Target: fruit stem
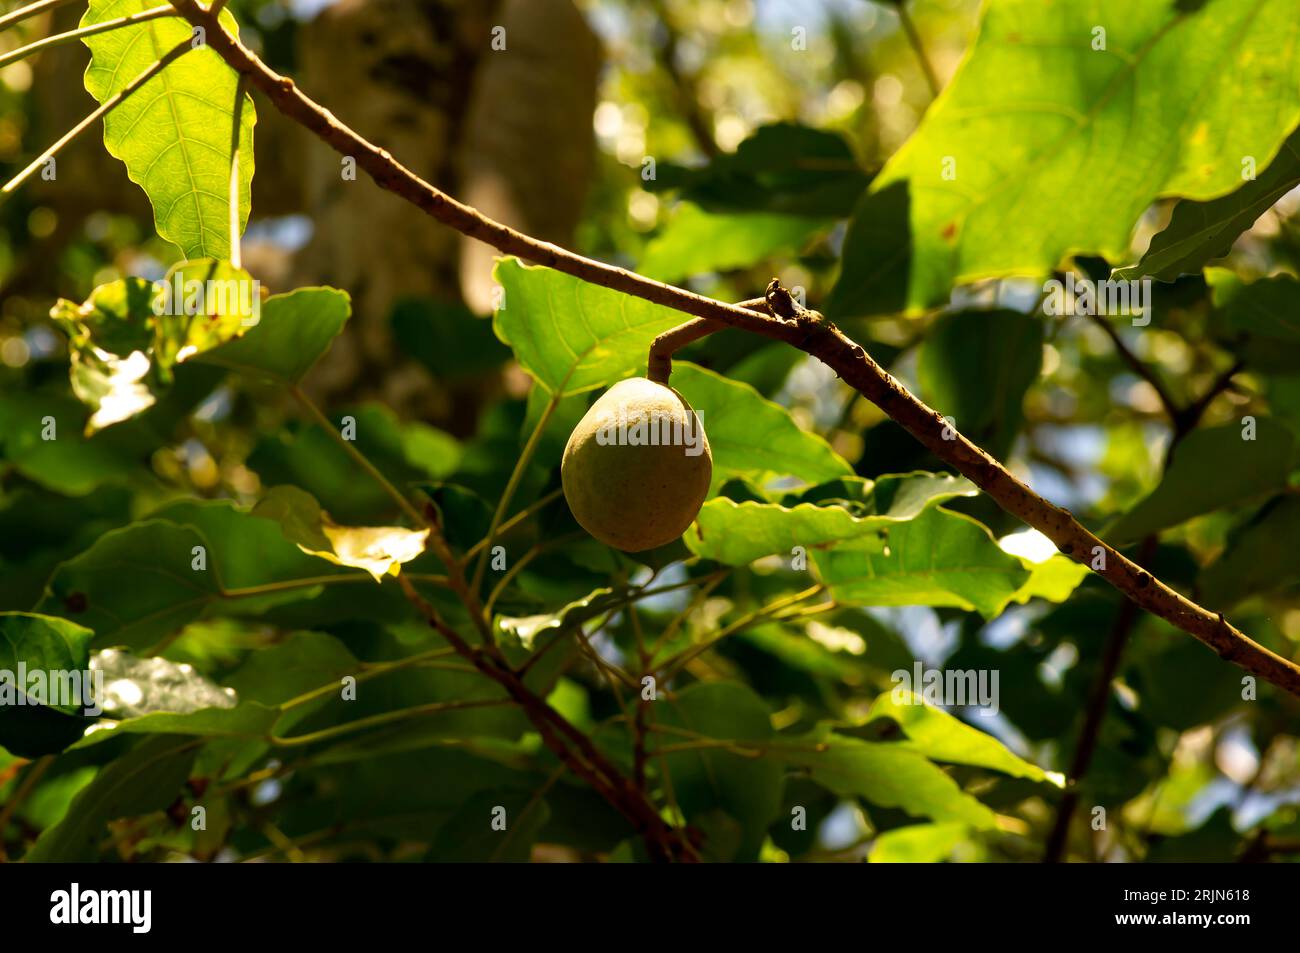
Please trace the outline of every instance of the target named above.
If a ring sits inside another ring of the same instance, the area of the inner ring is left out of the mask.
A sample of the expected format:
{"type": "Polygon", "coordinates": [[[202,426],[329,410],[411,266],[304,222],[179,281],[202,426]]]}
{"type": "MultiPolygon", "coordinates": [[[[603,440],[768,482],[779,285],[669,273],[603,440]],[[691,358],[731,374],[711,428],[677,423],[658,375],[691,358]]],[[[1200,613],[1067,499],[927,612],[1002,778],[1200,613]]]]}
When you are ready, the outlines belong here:
{"type": "MultiPolygon", "coordinates": [[[[652,341],[647,362],[647,376],[649,380],[667,386],[671,374],[673,354],[685,346],[710,334],[728,327],[725,323],[707,318],[694,318],[659,335],[652,341]]],[[[736,306],[759,312],[768,312],[767,298],[756,298],[740,302],[736,306]]]]}

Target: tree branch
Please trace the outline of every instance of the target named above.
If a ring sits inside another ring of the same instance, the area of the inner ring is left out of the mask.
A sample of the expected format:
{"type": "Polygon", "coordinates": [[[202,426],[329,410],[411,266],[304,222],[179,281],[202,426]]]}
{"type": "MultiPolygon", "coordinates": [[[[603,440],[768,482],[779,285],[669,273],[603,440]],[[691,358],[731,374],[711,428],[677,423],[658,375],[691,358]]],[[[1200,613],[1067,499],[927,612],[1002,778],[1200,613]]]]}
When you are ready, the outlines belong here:
{"type": "MultiPolygon", "coordinates": [[[[1083,724],[1080,730],[1068,775],[1069,785],[1063,794],[1048,840],[1044,856],[1044,863],[1058,863],[1064,859],[1071,823],[1079,801],[1080,783],[1090,767],[1112,692],[1112,683],[1138,616],[1136,604],[1126,600],[1121,605],[1107,637],[1099,669],[1091,686],[1083,724]]],[[[1142,541],[1137,559],[1142,565],[1148,562],[1156,551],[1157,538],[1148,536],[1142,541]]]]}
{"type": "Polygon", "coordinates": [[[1215,614],[1188,600],[1098,538],[1069,513],[1033,492],[996,460],[960,434],[883,369],[863,349],[815,312],[801,308],[780,290],[767,300],[780,321],[587,258],[550,243],[542,242],[495,221],[433,187],[345,125],[297,89],[292,80],[275,73],[193,0],[172,0],[183,16],[206,29],[208,43],[234,70],[245,75],[282,111],[345,156],[350,156],[381,187],[404,198],[440,222],[500,250],[601,286],[618,290],[676,310],[784,341],[820,359],[930,450],[990,496],[1002,509],[1043,533],[1066,555],[1088,565],[1097,554],[1105,557],[1098,574],[1140,606],[1199,639],[1226,660],[1300,697],[1300,666],[1258,644],[1215,614]]]}
{"type": "Polygon", "coordinates": [[[720,152],[712,130],[712,123],[701,107],[694,78],[683,73],[677,62],[679,33],[663,0],[652,0],[653,10],[664,32],[664,43],[656,47],[657,59],[668,78],[684,120],[695,142],[706,157],[715,158],[720,152]]]}
{"type": "Polygon", "coordinates": [[[472,646],[444,621],[434,607],[423,599],[404,576],[398,576],[398,581],[408,599],[435,630],[461,655],[473,664],[480,672],[500,685],[535,727],[544,744],[578,777],[587,783],[625,816],[642,837],[652,858],[663,861],[693,859],[693,851],[681,832],[667,824],[654,806],[637,788],[592,742],[545,701],[530,690],[519,676],[495,655],[472,646]]]}
{"type": "Polygon", "coordinates": [[[1157,396],[1164,411],[1176,428],[1182,411],[1151,367],[1137,357],[1124,341],[1117,330],[1104,316],[1093,314],[1089,317],[1108,336],[1121,360],[1136,374],[1152,387],[1157,396]]]}

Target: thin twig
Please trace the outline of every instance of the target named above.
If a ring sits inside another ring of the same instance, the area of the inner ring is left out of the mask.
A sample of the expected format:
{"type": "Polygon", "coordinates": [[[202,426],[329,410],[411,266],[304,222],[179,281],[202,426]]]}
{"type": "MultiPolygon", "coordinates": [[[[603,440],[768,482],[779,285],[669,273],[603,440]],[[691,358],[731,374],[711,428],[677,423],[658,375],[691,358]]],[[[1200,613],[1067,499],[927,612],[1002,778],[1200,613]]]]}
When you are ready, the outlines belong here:
{"type": "MultiPolygon", "coordinates": [[[[693,319],[660,334],[651,342],[647,362],[647,376],[650,380],[666,385],[670,379],[673,355],[679,350],[699,339],[729,327],[727,324],[710,319],[699,318],[693,319]]],[[[739,302],[735,306],[763,314],[769,313],[766,296],[739,302]]]]}
{"type": "Polygon", "coordinates": [[[174,61],[193,48],[191,39],[187,38],[162,56],[158,61],[140,74],[119,92],[106,100],[41,154],[0,189],[0,194],[9,195],[63,148],[81,135],[96,122],[118,106],[174,61]]]}
{"type": "Polygon", "coordinates": [[[483,607],[484,615],[490,619],[494,605],[512,580],[536,557],[549,550],[566,545],[585,535],[579,531],[545,540],[533,546],[518,559],[513,564],[502,576],[490,593],[483,607]]]}
{"type": "Polygon", "coordinates": [[[38,40],[0,56],[0,68],[46,49],[74,42],[85,37],[91,36],[159,18],[178,16],[177,11],[168,4],[54,35],[38,40]]]}
{"type": "Polygon", "coordinates": [[[354,446],[353,442],[344,438],[336,426],[299,386],[295,385],[291,389],[291,393],[325,431],[344,451],[357,464],[388,494],[417,526],[425,526],[425,521],[418,509],[354,446]]]}
{"type": "Polygon", "coordinates": [[[15,791],[0,809],[0,860],[5,858],[4,838],[9,824],[16,812],[25,802],[54,761],[54,755],[46,755],[29,764],[15,791]]]}
{"type": "MultiPolygon", "coordinates": [[[[1112,685],[1123,653],[1138,617],[1138,609],[1133,602],[1125,600],[1120,606],[1107,637],[1098,669],[1093,681],[1068,774],[1068,785],[1062,796],[1046,845],[1044,863],[1057,863],[1064,859],[1068,843],[1070,827],[1080,798],[1080,785],[1091,764],[1112,693],[1112,685]]],[[[1156,551],[1156,538],[1148,536],[1142,541],[1137,559],[1140,564],[1147,564],[1156,551]]]]}
{"type": "Polygon", "coordinates": [[[480,554],[476,563],[470,588],[474,594],[479,592],[488,562],[490,551],[512,500],[540,443],[546,427],[558,406],[563,392],[563,384],[548,401],[517,460],[493,515],[484,542],[484,550],[480,554]]]}
{"type": "Polygon", "coordinates": [[[925,50],[923,42],[909,13],[906,8],[906,0],[902,0],[896,6],[901,25],[917,57],[933,98],[937,98],[941,90],[941,85],[931,62],[925,50]]]}
{"type": "Polygon", "coordinates": [[[0,32],[5,30],[19,22],[44,12],[59,8],[73,2],[73,0],[38,0],[38,1],[17,9],[0,18],[0,32]]]}
{"type": "MultiPolygon", "coordinates": [[[[1090,766],[1103,723],[1111,694],[1111,685],[1118,670],[1121,658],[1137,619],[1135,604],[1126,600],[1120,607],[1103,651],[1101,664],[1092,686],[1069,774],[1069,785],[1063,795],[1047,841],[1043,862],[1054,863],[1064,860],[1068,846],[1069,830],[1080,796],[1080,785],[1090,766]]],[[[1125,346],[1109,323],[1098,317],[1099,324],[1111,335],[1117,350],[1133,370],[1156,387],[1173,425],[1173,433],[1165,458],[1164,470],[1168,471],[1177,448],[1184,438],[1195,429],[1209,404],[1230,385],[1232,379],[1245,365],[1240,359],[1218,377],[1198,400],[1186,407],[1178,407],[1160,387],[1153,373],[1125,346]]],[[[1156,551],[1158,540],[1154,535],[1142,539],[1136,561],[1141,565],[1149,564],[1156,551]]]]}
{"type": "Polygon", "coordinates": [[[1128,347],[1113,324],[1102,315],[1090,314],[1091,320],[1107,335],[1121,360],[1153,389],[1170,421],[1176,425],[1182,411],[1156,373],[1128,347]]]}
{"type": "Polygon", "coordinates": [[[499,651],[494,638],[490,618],[483,608],[476,590],[469,587],[464,574],[465,561],[456,557],[445,535],[439,512],[432,503],[427,503],[425,509],[425,522],[430,528],[427,546],[447,569],[447,585],[455,593],[467,610],[480,636],[483,648],[500,659],[499,651]]]}
{"type": "Polygon", "coordinates": [[[480,671],[501,685],[535,727],[544,744],[573,772],[592,787],[631,822],[643,838],[652,857],[658,860],[690,859],[690,851],[680,832],[670,827],[660,816],[657,810],[594,744],[591,740],[524,684],[520,676],[492,654],[472,646],[443,619],[436,609],[419,595],[409,582],[399,575],[398,580],[409,600],[433,628],[480,671]]]}
{"type": "MultiPolygon", "coordinates": [[[[498,526],[497,531],[498,536],[503,535],[563,495],[562,489],[557,489],[546,494],[498,526]]],[[[484,537],[467,550],[464,557],[466,562],[488,545],[488,539],[484,537]]]]}
{"type": "Polygon", "coordinates": [[[481,699],[457,701],[436,702],[381,713],[306,734],[286,737],[272,736],[268,739],[273,745],[285,747],[310,745],[371,728],[433,714],[485,707],[499,707],[512,704],[510,699],[481,699]]]}
{"type": "Polygon", "coordinates": [[[804,590],[774,600],[746,614],[719,630],[712,638],[687,648],[665,661],[659,668],[665,671],[666,680],[694,659],[723,641],[729,636],[760,620],[780,612],[820,593],[826,587],[819,583],[804,590]]]}
{"type": "Polygon", "coordinates": [[[1224,371],[1219,375],[1201,397],[1180,412],[1176,420],[1176,435],[1180,437],[1194,429],[1199,423],[1205,412],[1215,399],[1232,385],[1233,378],[1245,368],[1245,360],[1238,358],[1224,371]]]}

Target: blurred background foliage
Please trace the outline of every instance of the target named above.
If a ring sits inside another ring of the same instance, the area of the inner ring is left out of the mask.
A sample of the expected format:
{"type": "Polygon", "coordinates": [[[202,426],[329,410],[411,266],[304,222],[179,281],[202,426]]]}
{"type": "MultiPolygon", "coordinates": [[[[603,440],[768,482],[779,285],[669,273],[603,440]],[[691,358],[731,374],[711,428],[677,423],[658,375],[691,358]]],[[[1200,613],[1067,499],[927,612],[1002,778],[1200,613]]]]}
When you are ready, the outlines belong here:
{"type": "MultiPolygon", "coordinates": [[[[849,213],[872,177],[918,126],[934,95],[894,3],[822,0],[231,0],[245,39],[319,101],[437,185],[524,231],[727,301],[754,297],[774,275],[819,307],[836,282],[849,213]],[[481,38],[501,21],[519,55],[492,59],[481,38]]],[[[69,389],[67,342],[48,317],[51,305],[126,275],[161,278],[179,252],[155,236],[147,199],[92,134],[60,156],[57,181],[35,181],[0,207],[0,610],[36,607],[56,567],[116,529],[181,500],[255,502],[273,485],[299,484],[341,523],[395,522],[393,504],[287,396],[200,365],[183,367],[166,399],[133,420],[56,447],[28,442],[8,424],[34,404],[85,419],[69,389]]],[[[362,179],[339,188],[338,158],[259,102],[253,205],[243,264],[273,292],[326,283],[352,294],[353,320],[303,386],[334,415],[356,415],[360,448],[394,483],[429,486],[461,551],[478,541],[541,405],[488,320],[492,256],[362,179]]],[[[97,773],[171,744],[185,792],[113,825],[97,856],[300,859],[633,857],[622,820],[585,787],[547,779],[552,764],[510,745],[524,727],[513,710],[487,708],[425,730],[334,745],[313,759],[226,739],[187,752],[183,736],[115,737],[36,763],[0,748],[0,799],[16,799],[0,844],[14,857],[72,810],[97,773]],[[529,829],[505,845],[479,843],[458,820],[495,803],[526,813],[529,829]],[[210,810],[205,833],[177,821],[200,799],[210,810]],[[544,784],[546,810],[527,810],[544,784]]],[[[1157,388],[1126,361],[1098,322],[1030,314],[1041,284],[1007,279],[962,287],[945,309],[847,318],[838,323],[919,395],[954,412],[961,428],[1040,492],[1093,527],[1107,526],[1157,487],[1172,432],[1157,388]],[[999,326],[960,321],[961,309],[991,310],[999,326]]],[[[863,719],[893,671],[913,664],[1001,672],[1002,712],[972,721],[1031,763],[1065,772],[1119,595],[1089,579],[1066,603],[1013,605],[992,622],[955,608],[880,608],[755,623],[693,662],[685,678],[707,730],[735,739],[765,728],[745,706],[761,695],[777,728],[809,728],[824,718],[863,719]],[[744,699],[708,699],[719,678],[749,685],[744,699]]],[[[1086,860],[1287,859],[1300,837],[1297,702],[1265,687],[1257,701],[1240,701],[1240,672],[1155,618],[1140,617],[1128,646],[1080,803],[1108,806],[1105,832],[1076,831],[1068,856],[1086,860]]],[[[966,766],[950,770],[1000,816],[990,829],[933,823],[793,777],[776,807],[713,786],[682,762],[677,793],[723,858],[1037,860],[1059,795],[1047,785],[966,766]],[[807,833],[789,831],[790,805],[809,809],[807,833]],[[746,812],[778,820],[754,840],[746,812]]],[[[263,704],[278,704],[363,664],[380,665],[424,649],[430,636],[388,587],[329,587],[307,604],[268,605],[254,618],[214,611],[187,623],[164,653],[263,704]]],[[[1184,521],[1161,535],[1151,569],[1188,593],[1210,591],[1243,631],[1289,657],[1300,642],[1299,566],[1284,516],[1295,504],[1287,487],[1184,521]],[[1243,544],[1251,571],[1207,570],[1243,544]]],[[[818,363],[785,346],[728,330],[694,345],[682,356],[773,398],[867,478],[944,466],[818,363]]],[[[1117,333],[1180,407],[1208,392],[1235,355],[1211,334],[1215,305],[1201,276],[1162,287],[1151,326],[1117,333]]],[[[645,600],[633,611],[578,606],[592,641],[617,655],[635,636],[677,624],[686,645],[792,587],[788,572],[761,562],[708,586],[645,600]]],[[[95,105],[79,82],[87,51],[72,45],[0,69],[0,165],[12,171],[95,105]]],[[[503,597],[502,612],[519,619],[586,600],[620,576],[643,582],[650,569],[579,539],[530,562],[503,597]]],[[[465,672],[426,667],[378,679],[353,707],[307,705],[299,732],[476,690],[465,672]]],[[[1300,262],[1295,193],[1286,193],[1235,242],[1226,261],[1241,276],[1294,274],[1300,262]]],[[[1205,409],[1205,427],[1252,415],[1300,423],[1300,379],[1246,365],[1205,409]]],[[[979,24],[975,0],[920,0],[907,6],[939,84],[952,77],[979,24]]],[[[596,737],[620,706],[597,665],[582,659],[555,683],[553,702],[596,737]]],[[[563,400],[517,496],[520,506],[554,489],[562,442],[591,395],[563,400]]],[[[574,530],[562,502],[507,540],[513,551],[574,530]]],[[[3,49],[76,25],[76,4],[3,34],[3,49]]],[[[1005,538],[1020,525],[978,496],[948,502],[1005,538]]],[[[1132,261],[1170,218],[1173,201],[1158,202],[1137,227],[1132,261]]],[[[704,580],[705,570],[675,567],[654,584],[704,580]]],[[[773,789],[759,773],[728,775],[738,789],[773,789]]],[[[176,779],[144,776],[145,787],[177,789],[176,779]]],[[[1214,480],[1212,458],[1192,478],[1214,480]]],[[[410,571],[440,571],[426,555],[410,571]]]]}

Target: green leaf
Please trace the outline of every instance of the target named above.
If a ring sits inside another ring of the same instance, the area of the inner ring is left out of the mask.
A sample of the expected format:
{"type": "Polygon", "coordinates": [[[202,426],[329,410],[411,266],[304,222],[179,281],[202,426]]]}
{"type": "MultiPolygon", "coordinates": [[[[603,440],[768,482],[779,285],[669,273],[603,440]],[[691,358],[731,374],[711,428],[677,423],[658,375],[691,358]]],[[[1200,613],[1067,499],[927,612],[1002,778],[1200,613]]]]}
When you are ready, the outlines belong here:
{"type": "MultiPolygon", "coordinates": [[[[0,612],[0,671],[10,673],[6,680],[14,679],[17,690],[26,693],[24,685],[16,682],[16,674],[21,663],[29,674],[40,672],[48,678],[58,673],[84,673],[89,668],[89,646],[94,634],[91,630],[59,618],[24,612],[0,612]]],[[[29,704],[40,704],[67,715],[82,710],[84,698],[76,702],[64,700],[49,704],[51,697],[29,696],[29,704]]],[[[45,691],[54,692],[53,686],[48,686],[45,691]]],[[[0,706],[0,712],[10,706],[0,706]]]]}
{"type": "Polygon", "coordinates": [[[509,359],[510,351],[495,337],[491,321],[481,319],[461,303],[430,298],[403,298],[394,303],[391,320],[397,351],[424,365],[435,378],[444,381],[471,379],[497,369],[509,359]]]}
{"type": "Polygon", "coordinates": [[[805,550],[824,548],[871,533],[879,528],[912,519],[925,509],[956,496],[974,496],[977,490],[964,479],[941,474],[917,473],[882,477],[872,489],[879,488],[879,495],[867,491],[867,502],[856,509],[848,506],[801,503],[791,506],[753,501],[735,502],[722,496],[708,501],[700,511],[695,530],[686,534],[686,545],[698,555],[732,565],[741,565],[770,554],[789,555],[797,545],[805,550]],[[884,512],[873,512],[881,506],[884,512]]]}
{"type": "Polygon", "coordinates": [[[709,213],[694,205],[682,206],[646,249],[638,270],[648,277],[671,283],[702,274],[751,267],[779,252],[790,253],[798,251],[816,233],[831,224],[827,219],[795,215],[756,213],[709,213]]]}
{"type": "Polygon", "coordinates": [[[711,212],[768,212],[807,216],[845,217],[868,182],[868,176],[857,163],[847,142],[839,133],[783,122],[759,127],[731,153],[721,154],[701,168],[688,168],[664,162],[658,164],[656,177],[643,184],[651,193],[681,188],[682,197],[711,212]]]}
{"type": "Polygon", "coordinates": [[[837,734],[824,727],[799,741],[816,751],[806,751],[794,748],[773,748],[774,755],[806,769],[814,782],[843,797],[862,797],[872,804],[888,808],[898,808],[913,816],[926,817],[942,822],[959,822],[978,829],[992,829],[996,823],[993,811],[962,790],[950,776],[922,755],[904,745],[863,741],[837,734]]]}
{"type": "Polygon", "coordinates": [[[15,393],[0,396],[0,455],[18,471],[41,486],[68,496],[84,496],[104,484],[124,481],[137,471],[136,459],[114,439],[117,435],[114,430],[87,439],[85,432],[87,417],[84,406],[71,398],[40,393],[15,393]]]}
{"type": "Polygon", "coordinates": [[[1269,592],[1300,579],[1300,569],[1294,557],[1295,541],[1300,538],[1300,496],[1286,495],[1273,500],[1240,529],[1230,535],[1224,553],[1200,574],[1199,587],[1203,604],[1225,611],[1250,596],[1269,592]]]}
{"type": "Polygon", "coordinates": [[[928,704],[918,695],[898,688],[877,697],[865,720],[888,718],[897,723],[907,735],[907,741],[896,743],[914,750],[932,760],[986,768],[1016,777],[1063,786],[1064,778],[1059,773],[1045,771],[1013,754],[997,739],[965,723],[942,709],[928,704]]]}
{"type": "MultiPolygon", "coordinates": [[[[263,485],[293,484],[311,493],[334,518],[347,523],[379,522],[392,517],[396,511],[392,499],[375,480],[359,480],[356,461],[345,452],[335,437],[314,423],[262,436],[247,463],[258,474],[263,485]]],[[[461,445],[446,433],[416,421],[401,421],[389,407],[376,403],[329,412],[331,422],[340,427],[345,416],[353,417],[356,439],[353,445],[397,487],[418,480],[441,480],[451,475],[462,459],[461,445]]]]}
{"type": "Polygon", "coordinates": [[[356,675],[360,665],[350,650],[334,636],[318,632],[305,631],[292,633],[279,643],[251,654],[226,681],[244,701],[256,701],[266,706],[276,706],[332,682],[338,683],[345,675],[356,675]]]}
{"type": "MultiPolygon", "coordinates": [[[[1294,4],[1289,0],[1212,0],[1194,13],[1184,13],[1170,0],[1135,5],[1125,0],[1101,0],[1093,4],[1046,4],[1033,0],[996,0],[986,5],[977,40],[959,70],[908,142],[891,158],[854,216],[875,221],[888,186],[905,181],[910,192],[910,233],[913,249],[906,304],[917,309],[943,303],[955,284],[993,276],[1045,274],[1072,255],[1096,253],[1111,261],[1124,260],[1134,224],[1153,200],[1166,195],[1210,200],[1238,186],[1243,155],[1270,162],[1300,118],[1300,62],[1293,55],[1294,4]],[[1097,26],[1106,27],[1106,50],[1092,49],[1097,26]],[[1105,184],[1080,190],[1079,183],[1105,184]]],[[[870,312],[870,301],[836,288],[834,317],[870,312]]],[[[855,236],[851,228],[842,281],[857,285],[855,236]]]]}
{"type": "Polygon", "coordinates": [[[57,568],[37,611],[76,620],[95,631],[94,646],[120,645],[141,651],[199,616],[205,606],[220,596],[221,586],[214,567],[203,570],[192,569],[195,547],[207,547],[206,540],[193,529],[155,518],[106,533],[90,548],[57,568]]]}
{"type": "MultiPolygon", "coordinates": [[[[104,118],[104,144],[109,153],[125,162],[129,177],[143,188],[153,205],[157,234],[179,246],[187,258],[227,258],[230,253],[230,154],[237,75],[214,50],[202,45],[185,53],[104,118]]],[[[92,56],[84,77],[87,90],[100,104],[116,94],[178,44],[192,36],[191,24],[178,16],[150,20],[83,39],[92,56]]],[[[239,147],[240,162],[239,219],[241,228],[249,220],[250,186],[254,168],[253,133],[256,117],[251,97],[246,93],[241,115],[239,147]]],[[[92,0],[80,24],[85,27],[156,7],[148,0],[92,0]]],[[[220,22],[231,34],[238,34],[238,24],[228,10],[221,11],[220,22]]]]}
{"type": "Polygon", "coordinates": [[[1039,598],[1055,603],[1064,602],[1091,572],[1089,567],[1058,553],[1045,560],[1036,563],[1022,558],[1022,562],[1030,573],[1030,577],[1015,595],[1013,601],[1020,604],[1027,603],[1030,599],[1039,598]]]}
{"type": "Polygon", "coordinates": [[[254,279],[247,273],[222,261],[203,259],[178,264],[168,272],[165,283],[158,286],[139,278],[125,278],[97,287],[82,305],[61,298],[50,311],[69,336],[71,386],[79,399],[94,411],[86,427],[86,435],[144,412],[172,385],[177,364],[240,336],[258,310],[254,279]]]}
{"type": "Polygon", "coordinates": [[[493,790],[477,792],[443,824],[436,833],[427,858],[430,862],[495,862],[522,863],[529,861],[534,842],[551,817],[546,800],[532,798],[531,792],[493,790]],[[503,829],[494,826],[494,821],[505,825],[503,829]]]}
{"type": "Polygon", "coordinates": [[[1277,156],[1262,174],[1246,181],[1232,193],[1206,202],[1182,201],[1175,206],[1169,224],[1152,238],[1150,245],[1138,263],[1118,271],[1114,278],[1121,280],[1132,280],[1149,276],[1161,281],[1173,281],[1181,275],[1199,273],[1208,261],[1226,256],[1236,239],[1281,198],[1300,184],[1300,130],[1296,130],[1284,144],[1277,156]]]}
{"type": "Polygon", "coordinates": [[[280,711],[251,702],[245,702],[229,708],[209,708],[187,712],[157,711],[117,721],[101,722],[91,728],[84,739],[72,747],[78,749],[92,746],[123,734],[182,735],[209,738],[264,738],[270,734],[280,716],[280,711]]]}
{"type": "Polygon", "coordinates": [[[687,320],[679,312],[542,267],[528,266],[512,258],[498,261],[494,274],[504,290],[502,305],[494,315],[496,335],[512,348],[519,363],[552,393],[571,394],[606,386],[634,373],[645,374],[649,346],[657,335],[687,320]]]}
{"type": "Polygon", "coordinates": [[[1252,368],[1281,375],[1300,375],[1300,320],[1296,317],[1300,304],[1300,282],[1288,275],[1279,275],[1246,283],[1232,272],[1222,268],[1208,268],[1205,274],[1216,310],[1210,325],[1216,337],[1227,347],[1242,357],[1252,368]]]}
{"type": "Polygon", "coordinates": [[[1287,427],[1270,417],[1256,418],[1254,439],[1244,439],[1244,425],[1234,424],[1195,430],[1178,446],[1172,464],[1155,490],[1121,518],[1107,535],[1113,541],[1135,540],[1221,508],[1241,504],[1284,488],[1295,459],[1295,437],[1287,427]]]}
{"type": "Polygon", "coordinates": [[[0,746],[15,755],[34,758],[60,751],[81,737],[88,723],[80,714],[91,702],[84,674],[89,670],[89,646],[93,633],[89,630],[61,619],[32,613],[0,612],[0,673],[0,721],[0,746]],[[77,704],[65,698],[65,690],[83,693],[77,704]],[[28,675],[27,685],[17,678],[21,663],[28,675]],[[30,680],[36,672],[45,680],[44,685],[34,685],[30,680]],[[26,688],[37,687],[45,695],[27,694],[26,688]]]}
{"type": "Polygon", "coordinates": [[[874,840],[867,860],[872,863],[934,863],[946,860],[954,848],[966,838],[970,828],[961,823],[909,825],[884,832],[874,840]]]}
{"type": "Polygon", "coordinates": [[[773,477],[789,476],[813,484],[852,474],[852,468],[819,436],[801,429],[785,409],[763,397],[749,385],[730,380],[716,373],[685,362],[675,362],[671,383],[689,402],[699,417],[709,441],[713,458],[712,493],[726,480],[736,476],[744,476],[755,482],[763,482],[773,477]]]}
{"type": "Polygon", "coordinates": [[[912,520],[878,530],[872,538],[811,554],[820,576],[838,603],[862,605],[917,605],[948,606],[978,611],[988,619],[998,615],[1031,575],[1018,558],[1001,551],[984,526],[967,516],[938,509],[928,509],[912,520]]]}
{"type": "Polygon", "coordinates": [[[914,253],[911,232],[911,191],[906,181],[898,181],[861,196],[848,225],[843,245],[840,274],[826,301],[824,311],[829,318],[840,320],[853,317],[888,314],[904,310],[908,300],[914,253]]]}
{"type": "MultiPolygon", "coordinates": [[[[324,564],[317,558],[304,552],[286,538],[278,524],[236,507],[228,501],[181,500],[167,505],[155,512],[154,517],[193,528],[200,533],[208,545],[208,563],[225,589],[237,595],[239,590],[307,578],[338,575],[365,578],[344,569],[324,564]]],[[[312,594],[310,590],[300,589],[265,595],[240,597],[238,604],[240,611],[254,612],[280,601],[296,599],[312,594]]]]}
{"type": "Polygon", "coordinates": [[[364,569],[379,583],[385,575],[398,575],[401,565],[414,559],[423,553],[430,529],[414,530],[398,527],[362,527],[342,526],[334,522],[309,493],[294,486],[273,487],[254,508],[251,515],[278,522],[287,538],[305,552],[337,565],[364,569]]]}
{"type": "MultiPolygon", "coordinates": [[[[756,759],[717,749],[670,753],[663,757],[676,797],[688,820],[720,811],[739,826],[733,849],[715,859],[749,861],[756,860],[767,829],[779,813],[782,803],[783,770],[777,759],[766,757],[756,759]]],[[[769,709],[748,687],[731,682],[696,683],[662,702],[656,722],[712,738],[739,742],[764,742],[772,737],[769,709]]],[[[682,739],[672,735],[661,735],[660,742],[664,747],[682,739]]],[[[706,841],[705,852],[718,848],[706,841]]]]}
{"type": "Polygon", "coordinates": [[[225,681],[237,693],[241,708],[257,706],[278,711],[281,717],[275,723],[276,734],[289,735],[291,728],[341,696],[343,677],[357,675],[362,668],[354,655],[340,640],[328,634],[310,631],[298,631],[290,634],[279,643],[252,653],[225,681]],[[281,710],[285,703],[332,683],[339,688],[338,694],[323,696],[281,710]]]}
{"type": "Polygon", "coordinates": [[[917,376],[922,398],[941,415],[953,419],[958,430],[995,457],[1004,458],[1021,426],[1025,393],[1038,378],[1042,363],[1043,325],[1037,317],[1006,310],[960,312],[942,317],[931,329],[919,350],[917,376]]]}
{"type": "Polygon", "coordinates": [[[101,769],[94,779],[77,793],[63,819],[56,825],[44,831],[24,858],[28,862],[90,862],[100,857],[99,842],[106,834],[107,823],[118,818],[141,815],[161,810],[171,804],[188,775],[197,750],[197,743],[189,737],[161,736],[145,740],[101,769]]]}
{"type": "Polygon", "coordinates": [[[241,373],[264,376],[282,384],[295,385],[327,350],[350,316],[350,296],[345,292],[326,287],[309,287],[270,297],[261,306],[260,320],[240,337],[200,354],[195,360],[232,369],[241,373]]]}
{"type": "MultiPolygon", "coordinates": [[[[37,610],[80,622],[95,630],[94,647],[121,646],[136,652],[146,650],[220,603],[222,611],[256,615],[283,603],[315,598],[322,586],[295,584],[336,575],[367,578],[342,568],[326,565],[285,538],[278,524],[235,508],[229,501],[177,501],[158,510],[152,518],[106,533],[92,547],[58,567],[37,610]],[[131,578],[132,585],[122,586],[122,578],[131,578]]],[[[353,611],[366,611],[365,603],[358,603],[353,611]]]]}

